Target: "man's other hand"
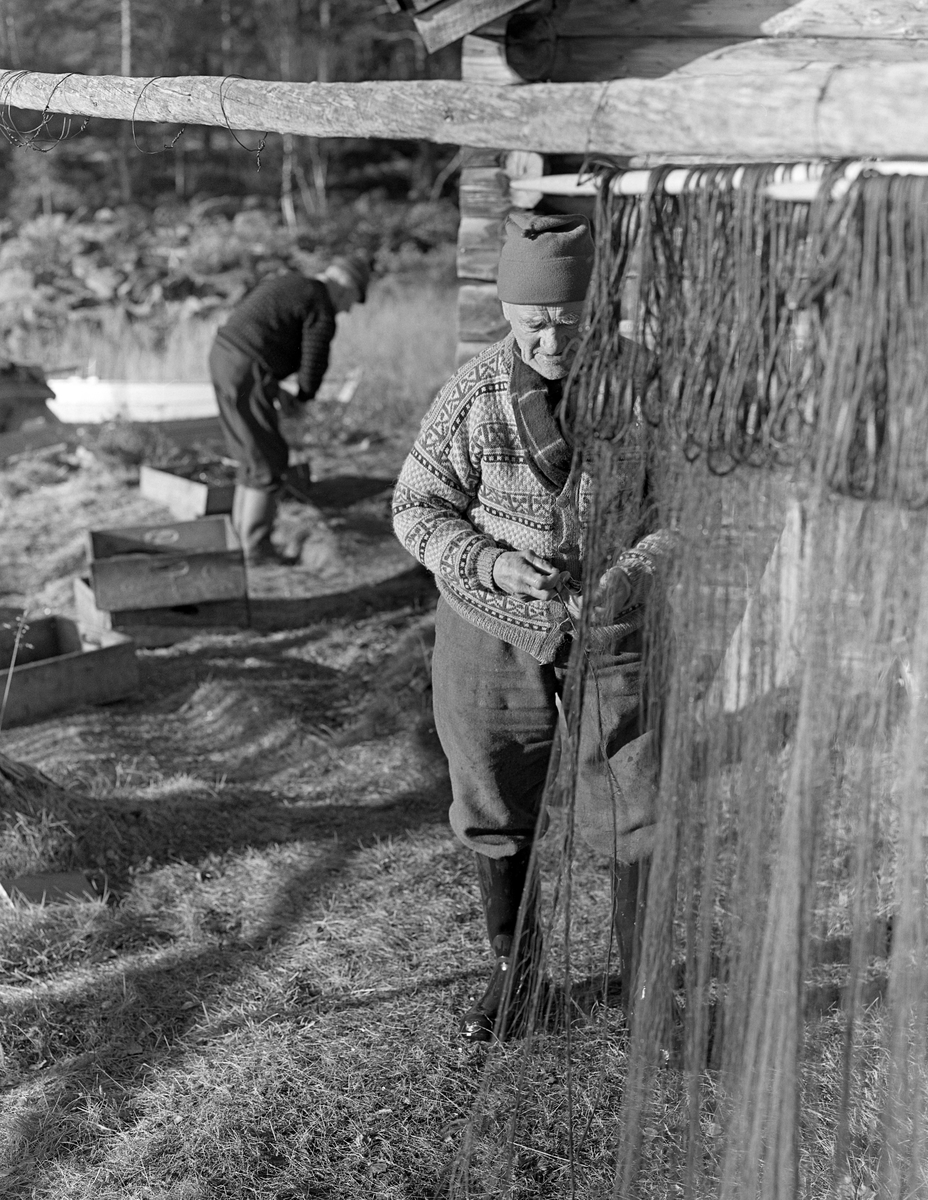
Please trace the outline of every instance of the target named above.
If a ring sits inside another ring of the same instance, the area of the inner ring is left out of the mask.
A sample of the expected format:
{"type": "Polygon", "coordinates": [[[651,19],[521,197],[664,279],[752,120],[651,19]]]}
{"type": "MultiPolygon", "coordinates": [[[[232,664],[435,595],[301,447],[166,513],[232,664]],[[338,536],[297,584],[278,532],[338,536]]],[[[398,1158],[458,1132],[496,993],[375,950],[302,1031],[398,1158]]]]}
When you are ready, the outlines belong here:
{"type": "MultiPolygon", "coordinates": [[[[612,624],[617,620],[619,614],[629,606],[633,590],[631,582],[626,572],[619,566],[610,569],[601,576],[590,601],[593,622],[601,625],[612,624]]],[[[563,596],[568,612],[576,624],[580,622],[583,606],[583,596],[574,592],[565,591],[563,596]]]]}
{"type": "Polygon", "coordinates": [[[632,597],[632,585],[628,575],[623,568],[616,566],[606,571],[601,577],[597,588],[592,599],[594,618],[606,624],[614,622],[619,614],[629,605],[632,597]]]}
{"type": "Polygon", "coordinates": [[[531,551],[506,551],[496,559],[493,570],[493,580],[500,589],[508,594],[539,600],[551,599],[559,585],[567,578],[567,572],[556,569],[548,561],[531,551]]]}

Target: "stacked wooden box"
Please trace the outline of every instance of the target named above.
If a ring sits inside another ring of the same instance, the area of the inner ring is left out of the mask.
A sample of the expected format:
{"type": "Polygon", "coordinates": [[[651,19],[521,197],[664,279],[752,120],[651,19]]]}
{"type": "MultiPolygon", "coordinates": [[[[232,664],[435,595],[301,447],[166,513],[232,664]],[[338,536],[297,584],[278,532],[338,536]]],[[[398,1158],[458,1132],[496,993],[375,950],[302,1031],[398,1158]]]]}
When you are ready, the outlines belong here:
{"type": "Polygon", "coordinates": [[[228,516],[222,514],[194,520],[153,526],[127,527],[89,531],[87,538],[88,575],[73,581],[79,625],[88,632],[118,631],[130,636],[142,647],[166,646],[200,631],[220,632],[235,630],[249,625],[247,590],[243,555],[228,516]]]}
{"type": "Polygon", "coordinates": [[[19,631],[19,615],[0,622],[0,697],[4,697],[2,726],[6,728],[38,720],[90,704],[107,703],[124,698],[137,690],[139,678],[134,645],[130,638],[112,630],[89,631],[82,636],[75,621],[56,615],[25,618],[19,631]]]}
{"type": "Polygon", "coordinates": [[[164,505],[180,520],[193,520],[206,516],[232,512],[234,483],[212,483],[182,475],[165,468],[141,465],[139,485],[141,495],[164,505]]]}

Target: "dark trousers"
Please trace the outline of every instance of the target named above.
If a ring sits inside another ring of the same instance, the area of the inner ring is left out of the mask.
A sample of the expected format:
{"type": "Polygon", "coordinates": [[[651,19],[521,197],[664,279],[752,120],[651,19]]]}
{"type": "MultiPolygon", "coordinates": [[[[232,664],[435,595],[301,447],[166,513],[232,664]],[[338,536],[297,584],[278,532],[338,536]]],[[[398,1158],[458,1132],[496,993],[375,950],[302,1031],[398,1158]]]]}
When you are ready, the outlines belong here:
{"type": "Polygon", "coordinates": [[[248,355],[217,338],[212,348],[209,359],[209,368],[217,399],[220,423],[230,456],[238,462],[237,482],[244,486],[268,492],[276,491],[287,468],[289,448],[280,431],[278,413],[273,401],[277,393],[277,382],[269,372],[248,355]]]}
{"type": "MultiPolygon", "coordinates": [[[[558,735],[557,697],[562,694],[567,668],[566,651],[554,664],[544,664],[458,616],[442,599],[436,613],[436,638],[433,659],[433,691],[436,728],[449,764],[452,787],[451,826],[458,839],[473,850],[493,858],[510,856],[533,841],[550,758],[558,735]]],[[[601,846],[605,830],[611,837],[603,849],[608,853],[621,838],[654,822],[651,788],[625,788],[612,768],[642,734],[641,636],[634,633],[610,652],[592,657],[584,695],[577,760],[575,817],[579,831],[601,846]]]]}

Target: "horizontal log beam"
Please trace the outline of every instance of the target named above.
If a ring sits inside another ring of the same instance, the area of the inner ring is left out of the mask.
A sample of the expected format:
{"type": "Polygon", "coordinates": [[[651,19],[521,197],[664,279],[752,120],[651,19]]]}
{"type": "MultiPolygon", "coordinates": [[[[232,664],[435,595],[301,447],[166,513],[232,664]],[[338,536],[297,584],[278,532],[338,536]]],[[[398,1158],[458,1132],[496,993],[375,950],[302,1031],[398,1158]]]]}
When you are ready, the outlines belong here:
{"type": "Polygon", "coordinates": [[[801,0],[766,20],[763,27],[765,33],[777,36],[835,36],[869,38],[928,38],[928,17],[922,0],[890,0],[886,3],[875,4],[864,0],[801,0]]]}
{"type": "Polygon", "coordinates": [[[55,75],[7,70],[0,72],[0,105],[65,114],[150,122],[189,123],[324,137],[423,139],[439,143],[563,153],[664,156],[737,157],[745,161],[826,157],[928,157],[928,62],[844,65],[826,57],[828,46],[816,41],[817,56],[804,61],[794,39],[789,39],[793,57],[772,61],[768,72],[754,56],[743,71],[730,51],[713,70],[714,59],[706,60],[704,72],[691,63],[686,71],[657,80],[620,79],[605,83],[571,83],[497,87],[452,81],[349,83],[295,83],[197,77],[138,79],[105,76],[55,75]]]}

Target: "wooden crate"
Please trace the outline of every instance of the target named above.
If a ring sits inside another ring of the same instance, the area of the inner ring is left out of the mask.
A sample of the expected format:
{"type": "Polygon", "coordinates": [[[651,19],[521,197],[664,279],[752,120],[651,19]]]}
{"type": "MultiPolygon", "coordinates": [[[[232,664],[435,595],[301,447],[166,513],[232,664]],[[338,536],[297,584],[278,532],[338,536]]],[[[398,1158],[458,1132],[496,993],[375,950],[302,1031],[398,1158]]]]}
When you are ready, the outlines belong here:
{"type": "Polygon", "coordinates": [[[89,579],[76,577],[73,584],[78,624],[86,636],[98,636],[103,633],[118,632],[130,637],[139,647],[150,648],[171,645],[200,633],[234,633],[250,624],[247,597],[225,601],[213,601],[174,607],[120,610],[107,610],[98,606],[89,579]]]}
{"type": "Polygon", "coordinates": [[[27,723],[87,705],[107,703],[124,698],[137,690],[139,679],[135,647],[131,639],[117,632],[103,631],[92,637],[82,638],[76,622],[58,615],[29,619],[18,648],[10,680],[10,667],[15,638],[15,627],[0,627],[0,698],[11,681],[3,721],[4,728],[27,723]]]}
{"type": "Polygon", "coordinates": [[[0,902],[11,908],[22,902],[45,904],[101,899],[100,894],[83,871],[28,874],[13,877],[0,878],[0,902]]]}
{"type": "Polygon", "coordinates": [[[228,516],[219,515],[192,521],[153,526],[128,527],[90,531],[87,536],[87,555],[90,581],[96,604],[102,610],[117,611],[175,607],[213,601],[240,600],[247,594],[244,558],[228,516]]]}
{"type": "Polygon", "coordinates": [[[210,484],[176,474],[164,469],[141,465],[139,484],[142,495],[166,506],[178,520],[192,520],[205,516],[232,512],[234,484],[210,484]]]}

